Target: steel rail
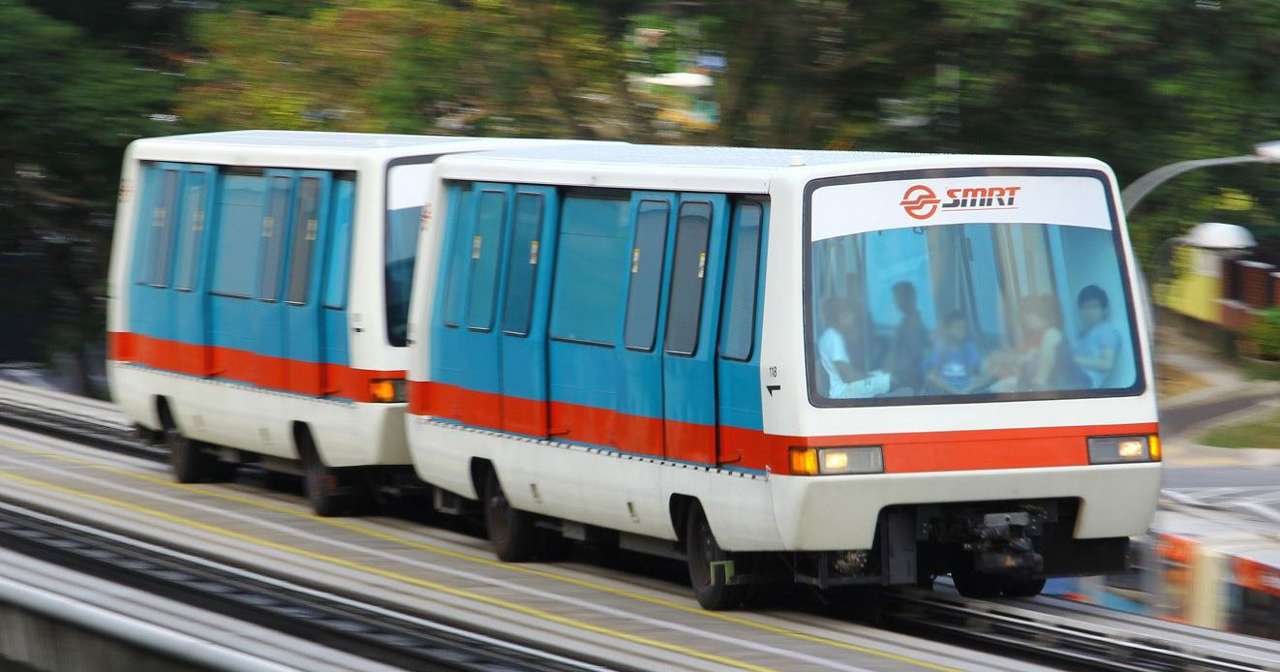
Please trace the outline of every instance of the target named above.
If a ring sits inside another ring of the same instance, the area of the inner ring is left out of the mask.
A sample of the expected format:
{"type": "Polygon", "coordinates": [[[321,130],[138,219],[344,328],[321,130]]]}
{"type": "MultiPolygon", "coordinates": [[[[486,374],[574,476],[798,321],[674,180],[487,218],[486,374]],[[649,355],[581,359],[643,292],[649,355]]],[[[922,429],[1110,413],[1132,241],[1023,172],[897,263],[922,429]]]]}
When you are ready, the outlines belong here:
{"type": "Polygon", "coordinates": [[[882,619],[908,632],[924,631],[936,633],[952,639],[978,643],[1002,649],[1020,650],[1035,655],[1093,669],[1120,672],[1163,672],[1171,670],[1193,670],[1199,672],[1273,672],[1280,669],[1280,645],[1276,645],[1277,655],[1264,657],[1251,653],[1206,650],[1193,642],[1177,638],[1157,638],[1116,627],[1105,627],[1086,621],[1019,607],[1012,603],[968,599],[920,592],[887,594],[884,598],[882,619]]]}
{"type": "Polygon", "coordinates": [[[614,664],[582,659],[571,653],[547,651],[533,643],[514,642],[504,633],[480,633],[470,628],[306,585],[182,551],[0,498],[0,545],[20,553],[117,583],[304,639],[322,642],[355,656],[409,670],[439,670],[476,672],[499,669],[545,672],[597,672],[620,669],[614,664]]]}

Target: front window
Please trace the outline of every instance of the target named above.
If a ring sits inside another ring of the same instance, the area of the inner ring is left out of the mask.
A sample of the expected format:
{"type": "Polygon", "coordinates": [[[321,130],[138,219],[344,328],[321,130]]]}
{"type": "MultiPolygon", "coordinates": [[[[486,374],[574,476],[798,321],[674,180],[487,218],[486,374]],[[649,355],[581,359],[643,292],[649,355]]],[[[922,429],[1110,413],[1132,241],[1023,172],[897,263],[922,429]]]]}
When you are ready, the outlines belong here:
{"type": "Polygon", "coordinates": [[[814,399],[829,405],[968,402],[995,399],[1037,399],[1134,393],[1141,387],[1128,293],[1103,182],[1094,175],[1048,176],[1006,175],[933,179],[882,180],[820,186],[812,191],[808,263],[810,354],[814,399]]]}
{"type": "Polygon", "coordinates": [[[423,207],[426,202],[430,168],[428,164],[404,164],[392,166],[387,172],[387,196],[385,242],[385,305],[388,339],[392,346],[405,346],[407,342],[407,321],[418,236],[423,207]]]}

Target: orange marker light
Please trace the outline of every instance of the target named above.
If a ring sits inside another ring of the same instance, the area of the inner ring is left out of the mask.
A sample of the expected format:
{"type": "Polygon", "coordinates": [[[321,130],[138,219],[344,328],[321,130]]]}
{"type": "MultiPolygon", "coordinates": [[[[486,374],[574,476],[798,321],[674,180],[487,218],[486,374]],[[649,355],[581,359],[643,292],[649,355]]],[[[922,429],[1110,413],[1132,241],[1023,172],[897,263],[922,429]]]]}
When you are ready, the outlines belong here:
{"type": "Polygon", "coordinates": [[[815,475],[819,474],[818,455],[817,449],[812,448],[798,447],[794,447],[789,449],[789,457],[790,473],[793,475],[815,475]]]}
{"type": "Polygon", "coordinates": [[[396,400],[396,389],[392,380],[374,380],[370,382],[370,394],[373,400],[379,402],[392,402],[396,400]]]}
{"type": "Polygon", "coordinates": [[[1161,461],[1162,452],[1161,441],[1159,435],[1154,434],[1149,436],[1148,444],[1149,446],[1149,456],[1152,461],[1161,461]]]}

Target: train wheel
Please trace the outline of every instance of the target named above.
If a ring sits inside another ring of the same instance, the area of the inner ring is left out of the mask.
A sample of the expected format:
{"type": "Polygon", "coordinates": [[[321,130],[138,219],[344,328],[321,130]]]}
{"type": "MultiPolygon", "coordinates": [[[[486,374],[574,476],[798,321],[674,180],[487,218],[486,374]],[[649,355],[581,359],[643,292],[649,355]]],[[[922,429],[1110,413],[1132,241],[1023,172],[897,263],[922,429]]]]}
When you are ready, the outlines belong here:
{"type": "Polygon", "coordinates": [[[538,551],[538,531],[535,526],[534,517],[530,514],[513,508],[507,499],[494,470],[490,468],[485,482],[484,493],[484,514],[487,533],[498,558],[506,562],[524,562],[532,559],[538,551]]]}
{"type": "Polygon", "coordinates": [[[1002,582],[999,577],[979,573],[970,568],[962,570],[956,570],[951,572],[956,589],[962,596],[972,598],[989,598],[1001,596],[1002,582]]]}
{"type": "Polygon", "coordinates": [[[189,438],[183,435],[175,428],[165,430],[165,443],[169,451],[169,458],[171,470],[176,481],[182,483],[214,482],[227,479],[227,471],[215,455],[209,453],[207,444],[189,438]]]}
{"type": "Polygon", "coordinates": [[[706,610],[726,610],[735,608],[741,605],[745,599],[747,585],[727,585],[723,583],[712,583],[712,563],[731,561],[731,555],[718,546],[701,506],[694,502],[689,509],[686,531],[686,553],[691,584],[698,602],[706,610]]]}
{"type": "Polygon", "coordinates": [[[1009,579],[1004,582],[1002,591],[1004,596],[1014,598],[1027,598],[1036,596],[1040,594],[1044,587],[1046,582],[1045,578],[1041,577],[1039,578],[1031,578],[1009,579]]]}
{"type": "Polygon", "coordinates": [[[304,457],[304,485],[307,498],[315,514],[324,517],[331,517],[343,515],[349,507],[349,497],[343,492],[337,472],[324,464],[315,450],[308,450],[304,457]]]}

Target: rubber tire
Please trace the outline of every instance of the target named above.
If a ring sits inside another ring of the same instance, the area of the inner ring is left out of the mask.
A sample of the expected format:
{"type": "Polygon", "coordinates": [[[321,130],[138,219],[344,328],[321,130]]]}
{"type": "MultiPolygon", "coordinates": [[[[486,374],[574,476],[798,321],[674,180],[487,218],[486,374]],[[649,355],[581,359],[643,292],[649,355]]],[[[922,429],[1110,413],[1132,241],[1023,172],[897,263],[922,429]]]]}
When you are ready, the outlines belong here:
{"type": "Polygon", "coordinates": [[[1016,598],[1030,598],[1039,595],[1042,591],[1046,582],[1044,577],[1033,578],[1006,579],[1003,583],[1002,592],[1005,597],[1016,598]]]}
{"type": "Polygon", "coordinates": [[[349,497],[339,492],[340,482],[338,474],[332,469],[323,464],[315,450],[311,448],[304,453],[304,490],[309,503],[314,513],[322,517],[334,517],[344,515],[350,508],[351,502],[349,497]]]}
{"type": "Polygon", "coordinates": [[[977,573],[971,569],[956,570],[951,573],[957,591],[964,597],[978,599],[985,599],[999,597],[1002,593],[1002,581],[1000,577],[977,573]]]}
{"type": "Polygon", "coordinates": [[[226,481],[229,475],[219,459],[207,451],[208,445],[184,436],[176,428],[165,429],[164,440],[169,452],[169,463],[175,481],[179,483],[191,483],[226,481]]]}
{"type": "Polygon", "coordinates": [[[701,506],[695,502],[689,508],[686,526],[686,554],[691,584],[696,598],[701,607],[708,610],[717,611],[735,609],[742,605],[747,595],[747,585],[713,585],[709,582],[711,578],[710,563],[732,559],[730,554],[719,547],[701,506]]]}
{"type": "Polygon", "coordinates": [[[494,470],[490,469],[486,477],[483,495],[483,504],[486,532],[497,557],[504,562],[527,562],[535,557],[539,548],[539,536],[533,515],[513,508],[507,499],[494,470]]]}

